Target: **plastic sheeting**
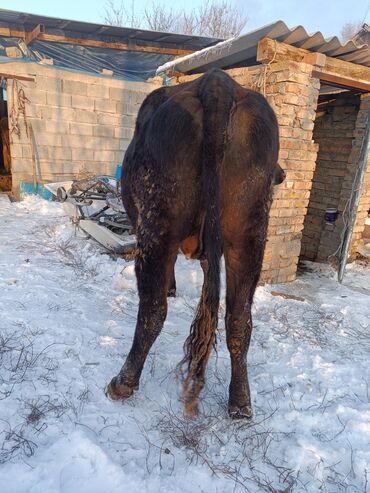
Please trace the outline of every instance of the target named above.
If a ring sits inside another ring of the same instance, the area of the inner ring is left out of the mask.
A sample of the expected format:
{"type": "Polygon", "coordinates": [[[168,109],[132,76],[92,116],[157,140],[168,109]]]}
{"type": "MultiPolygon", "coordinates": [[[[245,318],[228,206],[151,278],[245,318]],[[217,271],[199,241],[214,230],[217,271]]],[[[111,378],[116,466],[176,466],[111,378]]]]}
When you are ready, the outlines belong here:
{"type": "Polygon", "coordinates": [[[15,46],[19,48],[22,54],[22,59],[37,62],[46,58],[53,59],[53,63],[56,67],[81,71],[89,73],[100,74],[103,69],[113,70],[113,77],[133,81],[144,81],[155,74],[157,67],[173,59],[173,56],[160,54],[134,51],[126,51],[114,49],[95,47],[89,47],[64,43],[48,42],[36,40],[27,46],[23,41],[18,38],[6,38],[2,37],[0,40],[0,56],[5,54],[5,48],[11,46],[15,46]]]}

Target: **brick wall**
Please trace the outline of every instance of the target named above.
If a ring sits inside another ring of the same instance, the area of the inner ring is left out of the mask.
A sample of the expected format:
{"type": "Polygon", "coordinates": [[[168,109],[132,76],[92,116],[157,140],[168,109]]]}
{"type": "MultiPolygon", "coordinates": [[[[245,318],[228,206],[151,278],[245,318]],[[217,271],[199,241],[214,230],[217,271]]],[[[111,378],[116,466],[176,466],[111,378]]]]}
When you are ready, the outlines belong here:
{"type": "Polygon", "coordinates": [[[275,188],[274,198],[270,212],[270,217],[267,243],[261,280],[269,282],[287,282],[295,279],[301,246],[302,232],[311,190],[313,174],[315,169],[318,146],[313,140],[313,131],[320,84],[318,79],[312,77],[313,65],[304,63],[276,63],[271,66],[266,85],[266,96],[275,111],[278,119],[280,131],[280,148],[279,163],[286,172],[287,177],[283,184],[275,188]]]}
{"type": "MultiPolygon", "coordinates": [[[[32,125],[35,137],[37,173],[39,182],[46,182],[70,179],[82,170],[97,173],[113,173],[117,163],[121,163],[125,151],[133,134],[136,116],[141,103],[147,94],[160,85],[159,81],[152,83],[125,81],[56,69],[34,63],[8,63],[6,72],[11,74],[35,76],[35,82],[17,82],[18,89],[22,88],[27,99],[25,106],[26,122],[32,125]]],[[[19,115],[20,135],[11,134],[11,148],[13,187],[15,193],[19,192],[19,182],[23,180],[32,181],[32,146],[26,130],[25,119],[19,115]]],[[[8,80],[8,110],[17,109],[18,105],[17,95],[13,89],[14,81],[8,80]]]]}
{"type": "MultiPolygon", "coordinates": [[[[350,193],[350,185],[352,184],[354,176],[356,172],[359,157],[367,119],[370,109],[370,94],[363,94],[361,98],[360,108],[358,114],[356,122],[352,151],[349,158],[349,164],[343,185],[342,195],[341,200],[344,201],[348,200],[350,193]]],[[[360,197],[358,209],[349,252],[350,259],[355,259],[357,248],[361,244],[364,237],[365,227],[365,221],[368,216],[368,211],[370,207],[370,156],[365,174],[362,192],[360,197]]]]}
{"type": "Polygon", "coordinates": [[[313,135],[314,141],[319,145],[319,149],[307,214],[305,220],[301,254],[302,258],[310,260],[325,261],[336,252],[340,244],[343,225],[342,214],[350,195],[354,174],[353,166],[348,163],[351,153],[360,101],[359,96],[338,96],[338,98],[326,104],[323,100],[318,109],[313,135]],[[327,224],[324,217],[327,207],[338,208],[339,216],[335,224],[327,224]]]}

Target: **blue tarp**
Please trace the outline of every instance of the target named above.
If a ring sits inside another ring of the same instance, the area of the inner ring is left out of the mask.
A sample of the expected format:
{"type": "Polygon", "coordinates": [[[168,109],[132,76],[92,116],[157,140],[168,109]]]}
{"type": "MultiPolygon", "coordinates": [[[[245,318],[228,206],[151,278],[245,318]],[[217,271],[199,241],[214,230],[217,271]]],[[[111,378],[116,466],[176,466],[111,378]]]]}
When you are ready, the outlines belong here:
{"type": "Polygon", "coordinates": [[[113,77],[133,81],[144,81],[154,75],[157,67],[173,59],[173,56],[154,53],[131,51],[126,51],[115,49],[83,46],[71,44],[35,40],[28,46],[18,38],[10,38],[0,37],[0,56],[5,54],[5,47],[10,46],[17,46],[22,52],[24,61],[39,61],[43,58],[52,58],[55,67],[81,71],[89,73],[100,74],[102,69],[113,70],[113,77]]]}

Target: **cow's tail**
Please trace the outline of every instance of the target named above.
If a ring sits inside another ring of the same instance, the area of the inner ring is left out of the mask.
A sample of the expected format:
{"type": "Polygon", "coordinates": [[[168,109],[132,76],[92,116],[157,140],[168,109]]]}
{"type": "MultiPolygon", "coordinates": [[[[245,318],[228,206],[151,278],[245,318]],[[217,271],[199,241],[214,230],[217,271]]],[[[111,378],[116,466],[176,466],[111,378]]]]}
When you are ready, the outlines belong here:
{"type": "Polygon", "coordinates": [[[184,345],[184,358],[180,364],[185,369],[183,393],[186,414],[189,418],[197,413],[198,397],[203,386],[206,367],[210,352],[215,342],[215,337],[218,321],[218,314],[220,294],[220,262],[222,254],[222,236],[220,220],[220,167],[223,160],[227,131],[234,100],[232,79],[221,70],[215,69],[208,73],[200,79],[198,96],[203,108],[203,137],[201,161],[202,208],[205,215],[202,242],[203,246],[202,259],[202,266],[204,274],[204,280],[201,298],[198,305],[195,317],[192,323],[189,335],[184,345]]]}

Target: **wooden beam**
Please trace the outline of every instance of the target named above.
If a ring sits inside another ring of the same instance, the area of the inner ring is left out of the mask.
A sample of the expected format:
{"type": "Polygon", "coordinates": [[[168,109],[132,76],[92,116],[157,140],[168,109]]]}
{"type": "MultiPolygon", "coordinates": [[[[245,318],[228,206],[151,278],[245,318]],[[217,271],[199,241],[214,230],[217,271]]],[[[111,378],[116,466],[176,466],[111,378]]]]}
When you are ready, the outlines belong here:
{"type": "MultiPolygon", "coordinates": [[[[100,40],[78,38],[61,35],[54,35],[46,33],[41,29],[37,36],[37,39],[46,41],[81,45],[82,46],[100,47],[107,48],[116,49],[124,51],[133,51],[151,53],[166,54],[176,56],[183,56],[192,53],[197,50],[182,49],[152,46],[145,45],[138,43],[109,42],[100,40]]],[[[22,30],[13,30],[7,27],[0,27],[0,36],[9,37],[18,37],[25,40],[28,33],[22,30]]]]}
{"type": "Polygon", "coordinates": [[[0,79],[12,79],[24,81],[29,81],[33,82],[35,79],[34,77],[24,76],[5,73],[0,72],[0,79]]]}
{"type": "MultiPolygon", "coordinates": [[[[257,52],[257,61],[262,63],[266,63],[271,62],[274,60],[279,61],[287,61],[304,62],[307,56],[314,53],[304,49],[294,47],[288,44],[282,43],[270,38],[264,38],[258,43],[257,52]]],[[[306,63],[311,63],[311,61],[307,61],[306,63]]]]}
{"type": "Polygon", "coordinates": [[[8,27],[2,27],[4,26],[0,27],[0,36],[9,37],[18,37],[24,39],[25,37],[25,30],[11,29],[8,27]]]}
{"type": "Polygon", "coordinates": [[[25,32],[25,42],[28,46],[34,39],[38,38],[40,34],[44,32],[44,26],[40,24],[39,24],[31,31],[25,32]]]}
{"type": "Polygon", "coordinates": [[[321,81],[326,82],[341,88],[348,88],[348,87],[362,91],[366,92],[370,92],[370,81],[366,83],[358,80],[348,79],[348,78],[324,71],[318,71],[314,70],[311,75],[320,79],[321,81]]]}
{"type": "Polygon", "coordinates": [[[269,38],[265,38],[259,42],[257,52],[257,61],[264,63],[268,63],[274,61],[289,61],[309,63],[314,66],[313,75],[321,80],[332,83],[337,83],[339,86],[360,89],[364,91],[370,91],[370,67],[365,66],[334,58],[285,44],[269,38]],[[312,55],[318,55],[313,58],[312,55]]]}
{"type": "Polygon", "coordinates": [[[114,42],[109,42],[91,39],[85,39],[42,33],[38,36],[38,39],[51,42],[55,42],[73,44],[77,44],[83,46],[99,47],[116,49],[126,51],[134,51],[152,53],[165,54],[177,56],[181,56],[192,53],[196,50],[186,50],[182,49],[148,46],[137,44],[114,42]]]}

